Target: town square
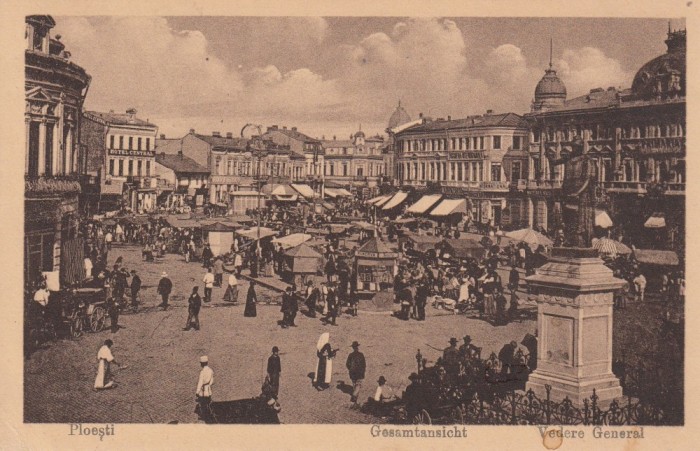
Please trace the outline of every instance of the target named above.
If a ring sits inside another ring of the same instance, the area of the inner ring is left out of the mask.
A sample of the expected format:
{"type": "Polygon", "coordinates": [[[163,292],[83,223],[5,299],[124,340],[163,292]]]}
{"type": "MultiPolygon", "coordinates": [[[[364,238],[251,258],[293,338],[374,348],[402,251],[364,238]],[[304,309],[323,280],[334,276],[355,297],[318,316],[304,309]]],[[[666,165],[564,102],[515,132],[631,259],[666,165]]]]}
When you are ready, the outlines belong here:
{"type": "Polygon", "coordinates": [[[523,36],[541,25],[533,19],[502,19],[503,37],[493,31],[494,18],[87,17],[32,15],[25,17],[24,329],[24,422],[29,423],[290,424],[444,425],[528,425],[659,426],[684,424],[686,205],[686,27],[681,19],[616,19],[616,33],[630,45],[625,53],[596,33],[596,20],[546,19],[547,34],[523,36]],[[128,54],[122,74],[94,48],[101,45],[128,54]],[[132,65],[160,63],[157,88],[152,73],[132,65]],[[487,44],[469,41],[478,29],[487,44]],[[422,64],[434,68],[429,78],[419,70],[422,64]]]}

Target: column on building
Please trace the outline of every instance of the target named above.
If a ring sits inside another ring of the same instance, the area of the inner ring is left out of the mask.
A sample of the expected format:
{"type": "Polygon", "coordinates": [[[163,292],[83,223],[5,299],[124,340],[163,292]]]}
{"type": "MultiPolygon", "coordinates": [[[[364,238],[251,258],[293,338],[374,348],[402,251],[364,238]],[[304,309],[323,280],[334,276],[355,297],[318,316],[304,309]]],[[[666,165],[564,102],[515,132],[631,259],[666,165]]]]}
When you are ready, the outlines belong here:
{"type": "Polygon", "coordinates": [[[39,136],[38,169],[38,176],[44,175],[45,171],[46,163],[46,118],[42,118],[39,127],[39,136]]]}

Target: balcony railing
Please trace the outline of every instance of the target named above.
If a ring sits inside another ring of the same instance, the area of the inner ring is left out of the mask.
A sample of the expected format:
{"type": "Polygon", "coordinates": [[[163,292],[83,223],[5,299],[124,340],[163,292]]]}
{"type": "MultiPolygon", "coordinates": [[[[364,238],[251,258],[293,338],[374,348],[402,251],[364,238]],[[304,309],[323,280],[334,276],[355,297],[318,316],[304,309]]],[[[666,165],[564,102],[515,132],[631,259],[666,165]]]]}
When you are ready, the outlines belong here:
{"type": "Polygon", "coordinates": [[[455,187],[466,188],[476,190],[496,190],[509,191],[509,181],[439,181],[440,184],[445,187],[455,187]]]}
{"type": "MultiPolygon", "coordinates": [[[[614,192],[623,193],[646,194],[648,182],[630,181],[605,181],[600,183],[607,191],[614,192]]],[[[685,195],[685,182],[673,182],[664,184],[664,193],[668,195],[685,195]]]]}
{"type": "Polygon", "coordinates": [[[80,178],[76,173],[75,175],[55,176],[25,176],[25,195],[32,196],[48,196],[57,195],[76,194],[81,192],[80,178]]]}
{"type": "Polygon", "coordinates": [[[520,179],[515,183],[517,190],[551,190],[560,189],[562,186],[562,180],[532,180],[520,179]]]}

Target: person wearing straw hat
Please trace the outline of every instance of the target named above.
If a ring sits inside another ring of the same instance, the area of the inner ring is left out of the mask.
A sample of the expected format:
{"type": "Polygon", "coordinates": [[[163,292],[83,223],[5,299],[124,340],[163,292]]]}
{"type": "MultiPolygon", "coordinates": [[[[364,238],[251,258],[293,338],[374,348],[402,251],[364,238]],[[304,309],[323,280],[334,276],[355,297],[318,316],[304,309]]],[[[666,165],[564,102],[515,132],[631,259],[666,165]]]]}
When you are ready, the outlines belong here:
{"type": "Polygon", "coordinates": [[[196,396],[200,417],[205,423],[210,424],[213,422],[213,418],[211,409],[212,391],[212,386],[214,382],[214,374],[212,369],[208,365],[208,356],[200,356],[200,362],[201,368],[196,390],[196,396]]]}
{"type": "Polygon", "coordinates": [[[168,301],[169,296],[172,290],[172,281],[168,278],[168,274],[163,270],[159,284],[157,290],[158,294],[160,294],[162,298],[162,303],[157,307],[163,307],[163,310],[167,310],[168,306],[169,306],[168,301]]]}
{"type": "Polygon", "coordinates": [[[396,401],[396,396],[394,393],[392,388],[386,384],[387,380],[383,375],[379,377],[377,382],[378,386],[372,399],[376,402],[383,403],[388,403],[396,401]]]}
{"type": "Polygon", "coordinates": [[[365,378],[366,364],[365,357],[359,350],[359,342],[354,340],[351,346],[353,348],[353,352],[349,354],[346,362],[346,366],[349,372],[349,376],[353,384],[353,390],[351,400],[353,403],[357,403],[364,378],[365,378]]]}

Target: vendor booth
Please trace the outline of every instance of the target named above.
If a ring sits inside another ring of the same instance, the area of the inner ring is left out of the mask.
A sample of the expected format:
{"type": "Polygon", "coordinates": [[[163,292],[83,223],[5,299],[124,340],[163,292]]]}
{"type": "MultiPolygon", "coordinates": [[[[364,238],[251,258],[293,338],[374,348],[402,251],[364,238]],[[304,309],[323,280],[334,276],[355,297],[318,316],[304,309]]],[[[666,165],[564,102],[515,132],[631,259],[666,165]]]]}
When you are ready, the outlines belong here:
{"type": "Polygon", "coordinates": [[[303,233],[295,233],[283,237],[275,238],[271,242],[276,245],[281,245],[284,249],[288,249],[296,247],[312,239],[312,235],[303,233]]]}
{"type": "Polygon", "coordinates": [[[358,292],[376,292],[388,289],[392,286],[394,277],[397,273],[398,268],[397,263],[398,254],[389,249],[382,241],[376,238],[372,238],[359,249],[357,250],[355,263],[356,267],[357,278],[356,283],[358,292]]]}
{"type": "Polygon", "coordinates": [[[288,250],[285,253],[284,272],[285,278],[299,288],[303,287],[307,278],[316,274],[321,268],[322,255],[307,245],[303,243],[288,250]]]}
{"type": "Polygon", "coordinates": [[[474,240],[466,238],[461,238],[459,239],[444,239],[443,249],[450,257],[462,260],[470,258],[478,260],[482,259],[486,253],[486,249],[478,242],[474,240]]]}
{"type": "Polygon", "coordinates": [[[663,274],[672,273],[680,269],[680,261],[676,252],[669,250],[641,249],[634,249],[633,256],[639,266],[639,271],[644,274],[647,279],[647,290],[650,292],[659,291],[661,287],[661,281],[663,274]]]}
{"type": "Polygon", "coordinates": [[[234,236],[235,226],[229,225],[219,222],[215,222],[215,223],[203,226],[202,231],[208,235],[207,239],[210,246],[211,250],[214,255],[222,255],[230,251],[234,236]]]}

